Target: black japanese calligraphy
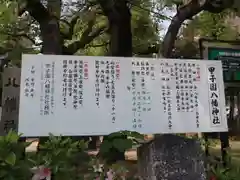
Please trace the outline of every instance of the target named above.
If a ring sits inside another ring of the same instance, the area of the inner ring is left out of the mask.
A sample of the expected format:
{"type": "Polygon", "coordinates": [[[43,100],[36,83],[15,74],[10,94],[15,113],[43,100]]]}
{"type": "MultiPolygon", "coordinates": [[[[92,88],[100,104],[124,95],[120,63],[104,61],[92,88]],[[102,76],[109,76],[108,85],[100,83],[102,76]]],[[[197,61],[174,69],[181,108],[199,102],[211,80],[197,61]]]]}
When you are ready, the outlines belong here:
{"type": "MultiPolygon", "coordinates": [[[[24,93],[26,97],[32,97],[32,98],[34,97],[35,85],[35,81],[34,77],[35,73],[35,68],[33,65],[30,70],[30,75],[26,78],[25,79],[25,84],[24,93]]],[[[9,87],[7,86],[19,87],[18,83],[17,85],[16,82],[16,78],[9,78],[8,81],[8,83],[4,86],[9,87]]]]}
{"type": "Polygon", "coordinates": [[[74,110],[76,110],[81,107],[83,106],[83,87],[84,73],[87,78],[88,78],[88,65],[87,62],[84,69],[84,65],[83,60],[63,60],[62,69],[63,67],[62,84],[62,90],[63,104],[65,108],[70,107],[67,105],[71,105],[74,110]],[[87,70],[83,70],[86,69],[87,69],[87,70]]]}
{"type": "Polygon", "coordinates": [[[106,66],[105,73],[105,95],[107,99],[109,99],[111,95],[110,90],[110,62],[108,61],[106,61],[106,65],[105,68],[106,66]]]}
{"type": "Polygon", "coordinates": [[[180,63],[174,63],[174,71],[171,71],[171,77],[174,75],[176,86],[176,111],[179,112],[194,112],[196,116],[196,127],[199,128],[199,107],[198,102],[199,94],[198,90],[197,85],[200,81],[201,77],[199,64],[191,63],[184,63],[178,62],[180,63]]]}
{"type": "Polygon", "coordinates": [[[14,111],[17,111],[17,101],[16,97],[7,97],[4,101],[4,105],[6,109],[6,112],[10,112],[10,113],[14,111]]]}
{"type": "Polygon", "coordinates": [[[5,121],[4,122],[4,132],[7,133],[11,130],[16,131],[16,123],[15,125],[14,120],[7,120],[5,121]]]}
{"type": "Polygon", "coordinates": [[[68,78],[67,73],[68,64],[67,60],[64,60],[63,63],[62,67],[63,69],[63,74],[62,79],[63,77],[62,88],[62,94],[63,100],[63,104],[66,108],[67,102],[67,76],[68,78]]]}
{"type": "Polygon", "coordinates": [[[78,107],[78,101],[79,103],[78,98],[78,75],[79,77],[78,70],[79,66],[77,65],[79,65],[78,60],[74,60],[73,75],[73,99],[72,104],[74,109],[77,109],[78,107]]]}
{"type": "Polygon", "coordinates": [[[83,62],[84,61],[80,60],[78,66],[79,67],[78,70],[78,103],[81,108],[83,105],[83,85],[84,75],[83,62]]]}
{"type": "Polygon", "coordinates": [[[20,85],[16,83],[16,78],[8,78],[8,82],[3,86],[7,87],[11,86],[15,87],[19,87],[20,85]]]}
{"type": "Polygon", "coordinates": [[[116,75],[115,70],[116,72],[115,63],[116,62],[112,61],[110,63],[110,74],[111,78],[110,76],[111,81],[110,79],[111,83],[110,81],[111,86],[110,84],[111,92],[112,108],[112,114],[111,112],[112,118],[112,123],[115,123],[116,119],[116,103],[115,105],[116,101],[116,90],[115,85],[116,75]]]}
{"type": "Polygon", "coordinates": [[[86,62],[88,61],[84,62],[84,79],[87,80],[89,75],[89,71],[88,62],[86,62]]]}
{"type": "Polygon", "coordinates": [[[100,97],[105,99],[111,103],[111,122],[114,123],[116,122],[116,81],[120,79],[120,64],[118,61],[114,60],[110,60],[102,61],[96,60],[95,63],[95,92],[96,104],[100,109],[101,104],[100,103],[100,97]]]}
{"type": "Polygon", "coordinates": [[[50,115],[51,109],[50,104],[51,106],[51,86],[52,88],[51,81],[52,75],[51,68],[51,64],[45,64],[44,69],[44,98],[43,96],[44,100],[44,106],[43,115],[50,115]]]}
{"type": "Polygon", "coordinates": [[[55,89],[54,90],[55,85],[54,87],[55,81],[55,62],[52,62],[51,71],[52,72],[51,75],[52,75],[51,78],[51,90],[50,88],[51,92],[51,101],[50,99],[51,103],[50,102],[51,105],[51,114],[55,113],[53,111],[55,104],[55,97],[54,99],[55,89]]]}
{"type": "Polygon", "coordinates": [[[221,117],[220,114],[219,100],[218,89],[216,79],[216,73],[215,75],[216,68],[211,66],[209,67],[208,68],[209,77],[208,82],[209,82],[210,102],[210,115],[212,119],[212,124],[215,125],[219,125],[221,124],[220,117],[221,117]]]}
{"type": "Polygon", "coordinates": [[[96,78],[95,83],[95,94],[96,100],[96,104],[99,108],[100,103],[99,98],[100,100],[100,61],[96,60],[95,63],[95,77],[96,75],[95,80],[96,78]]]}
{"type": "Polygon", "coordinates": [[[148,113],[152,111],[151,105],[152,101],[151,93],[147,87],[147,82],[146,80],[149,76],[151,80],[155,80],[155,66],[154,64],[150,64],[148,61],[144,60],[139,60],[135,61],[132,61],[132,84],[131,88],[132,96],[132,103],[133,121],[133,126],[134,130],[135,128],[142,129],[144,125],[142,117],[143,114],[148,113]]]}

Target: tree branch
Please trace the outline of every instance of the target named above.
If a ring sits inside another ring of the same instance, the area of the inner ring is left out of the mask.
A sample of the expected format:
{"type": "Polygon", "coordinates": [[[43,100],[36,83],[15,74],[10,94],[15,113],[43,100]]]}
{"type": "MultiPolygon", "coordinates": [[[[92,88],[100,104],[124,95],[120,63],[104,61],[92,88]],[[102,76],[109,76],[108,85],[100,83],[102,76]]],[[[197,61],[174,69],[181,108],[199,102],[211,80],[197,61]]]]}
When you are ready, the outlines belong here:
{"type": "Polygon", "coordinates": [[[74,33],[74,28],[78,21],[79,17],[78,15],[74,17],[73,17],[70,23],[69,29],[68,38],[71,39],[74,33]]]}
{"type": "MultiPolygon", "coordinates": [[[[121,14],[118,12],[125,10],[126,7],[124,6],[122,6],[122,4],[126,4],[129,2],[126,0],[117,1],[107,0],[109,1],[105,0],[98,0],[99,3],[102,8],[102,10],[104,14],[104,15],[108,17],[109,22],[117,22],[123,18],[121,14]]],[[[128,10],[127,13],[129,13],[128,10]]]]}
{"type": "Polygon", "coordinates": [[[148,55],[152,54],[157,53],[159,52],[160,46],[159,44],[153,44],[151,45],[150,45],[143,49],[139,50],[133,50],[133,53],[137,55],[148,55]]]}
{"type": "Polygon", "coordinates": [[[26,4],[22,5],[21,6],[18,2],[18,16],[22,16],[27,10],[26,8],[26,4]]]}
{"type": "Polygon", "coordinates": [[[50,18],[50,15],[48,11],[43,5],[40,1],[41,0],[27,0],[26,8],[25,6],[20,12],[19,10],[19,15],[21,15],[24,11],[28,11],[31,16],[40,24],[41,24],[45,21],[50,18]]]}
{"type": "MultiPolygon", "coordinates": [[[[83,12],[88,12],[90,7],[95,6],[96,4],[92,2],[90,2],[85,5],[87,6],[77,12],[73,18],[72,18],[70,22],[66,21],[68,20],[60,19],[60,21],[61,21],[67,25],[68,25],[69,28],[68,33],[63,35],[64,39],[66,39],[71,40],[74,33],[74,28],[77,23],[79,18],[80,18],[80,14],[83,12]]],[[[90,11],[93,11],[89,13],[93,13],[89,16],[96,16],[97,10],[97,9],[93,10],[90,11]]],[[[95,17],[93,17],[94,19],[95,21],[95,17]]]]}
{"type": "Polygon", "coordinates": [[[80,15],[76,15],[75,18],[74,16],[70,22],[66,21],[68,20],[60,19],[60,21],[68,25],[69,28],[68,33],[64,34],[63,32],[62,34],[63,38],[69,40],[71,40],[74,33],[74,28],[77,22],[78,22],[79,16],[80,15]]]}
{"type": "Polygon", "coordinates": [[[76,53],[78,50],[83,48],[97,37],[103,33],[106,29],[106,26],[103,26],[99,28],[96,31],[92,32],[90,31],[90,27],[87,28],[83,34],[80,40],[78,41],[76,41],[71,44],[67,47],[64,47],[63,50],[63,54],[67,55],[71,55],[76,53]]]}
{"type": "Polygon", "coordinates": [[[88,47],[101,47],[106,46],[110,44],[110,42],[106,42],[101,44],[96,44],[88,45],[88,47]]]}
{"type": "Polygon", "coordinates": [[[191,18],[202,11],[204,8],[204,4],[200,4],[199,0],[191,0],[189,3],[180,7],[179,7],[178,11],[174,17],[173,18],[170,25],[169,26],[166,34],[163,41],[162,48],[162,53],[163,57],[167,57],[165,58],[171,57],[172,51],[174,47],[174,43],[175,41],[180,28],[184,21],[191,18]]]}
{"type": "Polygon", "coordinates": [[[13,37],[22,37],[27,39],[33,43],[33,44],[37,46],[40,45],[42,45],[37,43],[36,43],[34,39],[29,36],[25,33],[14,34],[12,33],[1,31],[0,33],[3,34],[13,37]]]}

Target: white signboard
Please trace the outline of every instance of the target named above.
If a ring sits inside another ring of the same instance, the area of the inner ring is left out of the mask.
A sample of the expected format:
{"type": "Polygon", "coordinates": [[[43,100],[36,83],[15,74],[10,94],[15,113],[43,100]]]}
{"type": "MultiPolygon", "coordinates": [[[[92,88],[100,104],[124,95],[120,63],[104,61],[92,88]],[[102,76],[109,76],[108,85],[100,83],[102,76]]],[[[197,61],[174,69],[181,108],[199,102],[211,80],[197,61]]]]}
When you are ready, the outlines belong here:
{"type": "Polygon", "coordinates": [[[105,135],[114,132],[124,130],[135,131],[146,134],[165,133],[204,132],[227,131],[224,88],[223,82],[221,61],[187,60],[134,58],[106,57],[64,56],[54,55],[23,55],[22,65],[21,84],[19,124],[19,132],[29,137],[38,136],[47,136],[50,132],[56,135],[65,135],[69,136],[80,135],[105,135]]]}

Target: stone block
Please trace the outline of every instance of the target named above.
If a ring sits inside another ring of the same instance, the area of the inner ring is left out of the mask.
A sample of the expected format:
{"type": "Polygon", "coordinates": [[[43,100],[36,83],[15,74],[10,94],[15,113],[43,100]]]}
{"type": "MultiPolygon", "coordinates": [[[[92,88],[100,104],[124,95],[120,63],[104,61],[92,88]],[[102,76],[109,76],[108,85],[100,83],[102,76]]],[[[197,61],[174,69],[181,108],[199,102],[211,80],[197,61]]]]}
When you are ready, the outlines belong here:
{"type": "Polygon", "coordinates": [[[205,164],[204,161],[205,160],[204,153],[199,142],[195,139],[191,139],[174,135],[163,135],[159,136],[156,136],[154,140],[138,148],[138,166],[139,174],[143,180],[206,180],[205,164]]]}

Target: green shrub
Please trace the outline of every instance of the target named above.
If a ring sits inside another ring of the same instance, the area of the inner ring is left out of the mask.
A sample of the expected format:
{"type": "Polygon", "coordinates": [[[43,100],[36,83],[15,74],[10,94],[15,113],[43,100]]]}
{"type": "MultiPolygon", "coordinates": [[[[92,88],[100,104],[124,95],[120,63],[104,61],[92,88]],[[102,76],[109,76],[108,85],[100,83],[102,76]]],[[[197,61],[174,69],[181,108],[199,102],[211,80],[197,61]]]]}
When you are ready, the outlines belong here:
{"type": "Polygon", "coordinates": [[[0,136],[0,179],[9,180],[16,180],[14,179],[23,180],[30,179],[31,175],[30,169],[32,166],[31,160],[23,157],[24,152],[26,147],[30,145],[32,143],[20,142],[19,143],[20,136],[16,133],[11,131],[5,136],[0,136]]]}
{"type": "MultiPolygon", "coordinates": [[[[94,156],[88,155],[87,150],[88,142],[80,141],[75,141],[70,138],[59,136],[57,137],[50,134],[48,140],[44,144],[40,146],[38,152],[25,153],[25,149],[32,143],[20,142],[20,136],[15,132],[10,131],[8,135],[0,137],[0,179],[9,180],[26,180],[31,179],[32,175],[31,169],[33,168],[44,167],[50,169],[53,180],[92,180],[98,178],[105,180],[107,172],[110,170],[114,171],[113,176],[115,180],[121,179],[121,177],[126,176],[129,171],[127,166],[123,163],[118,162],[114,164],[105,163],[109,156],[113,147],[118,151],[123,153],[128,149],[135,145],[139,144],[138,140],[143,138],[143,136],[134,132],[128,132],[126,131],[114,133],[108,136],[108,140],[105,140],[101,146],[99,156],[94,156]]],[[[127,180],[136,179],[132,176],[125,179],[127,180]]]]}

